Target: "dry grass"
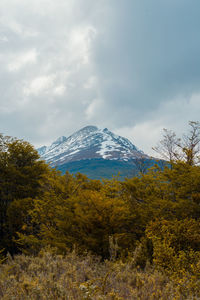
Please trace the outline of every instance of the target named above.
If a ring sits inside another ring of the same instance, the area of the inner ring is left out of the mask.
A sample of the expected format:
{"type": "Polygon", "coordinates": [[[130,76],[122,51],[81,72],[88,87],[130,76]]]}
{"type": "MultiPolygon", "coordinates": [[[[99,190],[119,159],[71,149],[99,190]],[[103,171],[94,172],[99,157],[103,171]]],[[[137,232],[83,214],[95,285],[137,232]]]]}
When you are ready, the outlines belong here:
{"type": "Polygon", "coordinates": [[[75,299],[79,300],[88,299],[96,299],[100,300],[107,299],[142,299],[146,300],[157,299],[200,299],[187,289],[183,292],[178,285],[169,280],[166,276],[150,267],[143,271],[135,267],[131,260],[125,263],[121,261],[112,262],[110,261],[101,262],[99,258],[90,255],[78,256],[73,252],[65,256],[55,255],[47,251],[42,253],[36,257],[19,255],[14,258],[8,257],[7,262],[0,266],[0,299],[14,300],[37,299],[75,299]]]}

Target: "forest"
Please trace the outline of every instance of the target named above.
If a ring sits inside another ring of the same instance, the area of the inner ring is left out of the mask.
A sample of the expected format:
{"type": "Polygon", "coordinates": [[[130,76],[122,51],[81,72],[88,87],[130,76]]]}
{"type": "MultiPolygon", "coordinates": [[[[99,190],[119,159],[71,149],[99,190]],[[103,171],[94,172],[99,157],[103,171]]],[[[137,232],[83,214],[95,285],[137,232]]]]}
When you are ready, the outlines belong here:
{"type": "Polygon", "coordinates": [[[156,164],[148,170],[140,165],[140,172],[138,176],[120,181],[115,177],[111,180],[93,180],[80,173],[74,175],[67,172],[65,176],[39,159],[38,153],[28,142],[3,135],[0,136],[0,299],[200,299],[200,130],[200,122],[190,122],[188,131],[180,140],[173,131],[165,129],[160,143],[154,148],[168,164],[156,164]]]}

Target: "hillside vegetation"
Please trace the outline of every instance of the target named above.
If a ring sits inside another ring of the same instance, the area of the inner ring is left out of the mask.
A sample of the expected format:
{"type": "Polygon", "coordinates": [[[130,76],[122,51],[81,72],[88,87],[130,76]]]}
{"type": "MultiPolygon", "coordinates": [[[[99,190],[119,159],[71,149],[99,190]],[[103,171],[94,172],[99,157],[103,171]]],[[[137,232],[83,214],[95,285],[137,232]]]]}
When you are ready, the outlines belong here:
{"type": "Polygon", "coordinates": [[[190,131],[183,140],[177,139],[173,132],[166,130],[163,139],[156,149],[168,158],[169,164],[161,168],[155,165],[146,173],[139,176],[119,181],[115,178],[102,181],[89,179],[80,173],[74,176],[68,173],[64,175],[52,169],[42,161],[38,160],[38,155],[31,145],[26,142],[2,136],[0,142],[0,247],[1,251],[0,282],[0,298],[5,299],[159,299],[200,299],[200,200],[199,133],[199,123],[190,122],[190,131]]]}
{"type": "Polygon", "coordinates": [[[170,279],[162,272],[148,266],[144,270],[135,267],[134,256],[125,262],[121,260],[115,262],[107,260],[101,262],[99,258],[88,254],[83,256],[78,255],[74,252],[70,253],[65,256],[57,255],[51,253],[47,250],[41,252],[37,257],[20,255],[16,256],[14,260],[9,257],[7,263],[0,267],[0,298],[5,300],[16,299],[41,299],[50,300],[54,299],[99,300],[105,299],[112,300],[112,299],[119,300],[127,299],[134,300],[143,299],[147,300],[158,299],[168,300],[177,299],[199,299],[198,287],[194,287],[188,278],[177,283],[170,279]]]}

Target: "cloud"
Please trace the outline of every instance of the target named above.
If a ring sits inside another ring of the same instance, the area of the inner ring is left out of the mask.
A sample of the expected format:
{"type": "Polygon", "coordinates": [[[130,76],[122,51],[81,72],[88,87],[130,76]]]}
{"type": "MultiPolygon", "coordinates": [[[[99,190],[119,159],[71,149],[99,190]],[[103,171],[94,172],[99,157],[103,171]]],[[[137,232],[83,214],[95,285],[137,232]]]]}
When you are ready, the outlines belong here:
{"type": "Polygon", "coordinates": [[[1,0],[0,5],[0,91],[1,95],[0,104],[0,121],[1,131],[6,134],[23,138],[37,145],[48,143],[61,135],[68,135],[88,124],[92,124],[108,128],[129,137],[137,144],[146,151],[150,151],[150,145],[155,145],[156,139],[160,138],[160,130],[164,127],[172,127],[180,133],[189,120],[198,120],[200,86],[200,61],[199,56],[200,48],[199,31],[200,21],[199,14],[200,4],[198,0],[194,0],[192,5],[186,0],[170,0],[166,1],[150,0],[121,1],[65,0],[56,1],[52,0],[20,0],[1,0]]]}
{"type": "Polygon", "coordinates": [[[37,96],[38,95],[42,93],[47,92],[54,86],[55,76],[56,75],[49,75],[47,76],[41,76],[33,79],[30,83],[26,85],[24,89],[24,93],[27,97],[28,96],[32,94],[37,96]]]}
{"type": "Polygon", "coordinates": [[[162,138],[163,129],[166,128],[170,130],[175,131],[178,137],[182,137],[185,132],[187,135],[189,121],[199,121],[199,115],[200,93],[194,94],[189,97],[182,98],[182,97],[177,98],[170,101],[161,103],[154,112],[149,112],[149,114],[146,119],[147,120],[142,120],[135,125],[131,126],[123,127],[116,129],[116,133],[123,136],[127,137],[141,149],[153,156],[155,153],[152,149],[162,138]]]}
{"type": "Polygon", "coordinates": [[[17,54],[11,54],[10,61],[8,64],[8,71],[13,72],[15,72],[19,70],[24,66],[28,64],[31,64],[36,63],[37,59],[37,53],[35,49],[28,51],[24,53],[23,51],[22,53],[15,55],[17,54]]]}

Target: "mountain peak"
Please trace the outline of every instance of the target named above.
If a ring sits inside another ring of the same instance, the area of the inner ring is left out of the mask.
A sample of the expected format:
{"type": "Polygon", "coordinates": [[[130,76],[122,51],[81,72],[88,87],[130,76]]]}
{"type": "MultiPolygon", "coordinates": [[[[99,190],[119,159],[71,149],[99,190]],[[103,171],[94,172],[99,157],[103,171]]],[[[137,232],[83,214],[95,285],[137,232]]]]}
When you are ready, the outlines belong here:
{"type": "Polygon", "coordinates": [[[58,139],[55,139],[57,140],[52,143],[54,144],[60,144],[67,140],[68,139],[64,136],[59,137],[58,139]]]}
{"type": "Polygon", "coordinates": [[[89,125],[87,126],[86,126],[79,130],[79,132],[84,131],[88,131],[92,132],[93,131],[97,131],[98,129],[98,127],[97,126],[89,125]]]}
{"type": "Polygon", "coordinates": [[[73,134],[67,138],[64,135],[59,138],[48,147],[41,147],[38,151],[42,158],[53,166],[58,166],[70,162],[83,160],[90,159],[103,159],[108,160],[127,161],[131,161],[139,157],[149,157],[139,150],[127,139],[117,135],[113,133],[106,128],[100,129],[95,126],[91,125],[83,128],[73,134]]]}

